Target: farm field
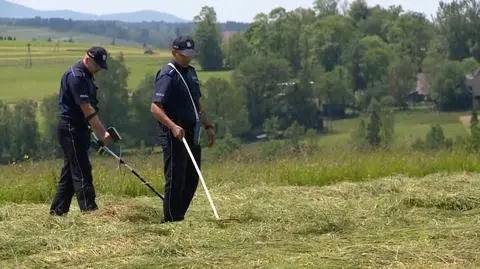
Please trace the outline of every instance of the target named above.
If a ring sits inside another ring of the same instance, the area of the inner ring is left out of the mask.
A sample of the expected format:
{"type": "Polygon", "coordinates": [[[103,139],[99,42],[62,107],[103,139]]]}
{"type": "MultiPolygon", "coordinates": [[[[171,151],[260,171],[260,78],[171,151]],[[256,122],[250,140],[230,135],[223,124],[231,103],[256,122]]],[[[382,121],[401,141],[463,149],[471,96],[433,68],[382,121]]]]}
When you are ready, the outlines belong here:
{"type": "MultiPolygon", "coordinates": [[[[66,68],[80,59],[89,47],[94,45],[79,44],[61,43],[56,50],[54,42],[31,42],[32,64],[32,68],[27,68],[28,58],[26,42],[14,41],[0,41],[0,80],[2,83],[2,87],[0,91],[0,99],[9,102],[14,102],[20,99],[24,98],[36,100],[40,100],[44,97],[58,92],[60,78],[66,68]]],[[[155,54],[151,55],[144,55],[144,51],[142,47],[132,47],[104,45],[112,57],[118,57],[122,52],[125,59],[125,64],[130,72],[128,80],[128,85],[129,89],[134,90],[138,85],[147,73],[154,73],[171,58],[169,50],[155,50],[155,54]]],[[[231,71],[211,72],[204,72],[198,70],[199,78],[203,81],[207,80],[211,77],[220,77],[230,79],[231,71]]],[[[193,65],[198,69],[197,65],[193,65]]]]}
{"type": "MultiPolygon", "coordinates": [[[[118,168],[113,158],[93,156],[93,170],[98,193],[100,210],[92,214],[80,214],[74,199],[71,213],[65,217],[48,216],[48,209],[62,161],[46,161],[1,167],[0,182],[5,187],[0,189],[0,262],[1,268],[31,267],[92,268],[286,268],[352,268],[474,268],[480,266],[480,257],[477,250],[479,229],[480,159],[477,154],[460,150],[425,152],[414,151],[410,146],[416,138],[424,138],[432,123],[442,124],[447,137],[465,137],[468,133],[459,120],[464,113],[415,112],[396,113],[396,145],[391,151],[359,152],[352,149],[348,138],[359,119],[334,121],[335,134],[302,141],[319,145],[318,149],[307,154],[289,152],[286,140],[244,146],[220,159],[212,157],[213,150],[207,147],[202,171],[220,216],[220,221],[215,221],[201,184],[185,222],[171,224],[160,224],[161,202],[125,168],[118,168]]],[[[126,157],[127,161],[159,190],[163,190],[161,155],[137,155],[126,157]]]]}

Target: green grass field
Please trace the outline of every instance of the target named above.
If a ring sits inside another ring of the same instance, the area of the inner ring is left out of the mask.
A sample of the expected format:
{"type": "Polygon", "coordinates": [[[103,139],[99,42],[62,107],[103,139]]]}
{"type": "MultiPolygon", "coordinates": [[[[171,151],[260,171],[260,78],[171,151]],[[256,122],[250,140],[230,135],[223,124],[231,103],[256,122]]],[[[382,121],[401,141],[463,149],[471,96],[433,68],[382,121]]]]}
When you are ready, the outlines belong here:
{"type": "MultiPolygon", "coordinates": [[[[446,136],[454,138],[458,136],[464,136],[468,134],[468,129],[463,126],[460,120],[460,116],[468,116],[469,112],[438,113],[440,112],[421,109],[423,110],[414,110],[397,113],[395,117],[396,133],[396,146],[403,148],[408,145],[409,145],[418,138],[424,138],[432,124],[440,124],[444,130],[446,136]]],[[[350,133],[358,127],[359,123],[359,118],[339,121],[334,121],[333,125],[333,133],[324,138],[321,143],[326,145],[334,143],[344,144],[350,137],[350,133]]],[[[364,118],[367,122],[368,122],[368,118],[364,118]]]]}
{"type": "MultiPolygon", "coordinates": [[[[302,140],[313,147],[306,151],[293,151],[288,141],[276,141],[244,145],[236,152],[229,152],[222,158],[214,157],[216,148],[205,148],[203,155],[202,172],[222,220],[215,221],[201,183],[185,222],[161,225],[162,203],[139,180],[109,157],[92,155],[93,174],[100,210],[91,214],[81,214],[74,198],[70,214],[64,217],[49,217],[48,211],[62,164],[61,160],[26,162],[0,168],[0,268],[476,268],[480,267],[479,243],[480,183],[480,155],[462,150],[416,151],[411,146],[416,139],[425,137],[432,124],[440,124],[449,138],[466,137],[470,135],[459,119],[469,113],[440,113],[426,109],[395,113],[395,144],[390,150],[355,151],[350,142],[351,133],[358,127],[359,119],[333,121],[333,133],[302,140]]],[[[82,56],[88,45],[62,44],[58,52],[52,52],[53,46],[47,42],[35,42],[32,48],[34,69],[25,69],[25,48],[22,42],[0,42],[0,100],[14,102],[22,98],[39,99],[58,90],[58,81],[64,69],[82,56]]],[[[145,74],[154,72],[169,59],[168,51],[158,51],[154,56],[144,56],[142,48],[106,46],[114,57],[123,51],[130,72],[129,86],[133,91],[145,74]]],[[[126,160],[159,191],[163,190],[162,158],[160,154],[146,155],[139,154],[126,156],[126,160]]],[[[214,76],[229,79],[231,72],[199,72],[202,81],[214,76]]]]}
{"type": "MultiPolygon", "coordinates": [[[[58,92],[59,86],[59,81],[64,71],[72,64],[80,59],[85,53],[85,51],[92,45],[61,43],[58,51],[54,51],[55,44],[47,42],[31,42],[32,46],[32,68],[26,68],[27,60],[27,49],[25,42],[15,41],[0,41],[0,81],[2,84],[2,89],[0,92],[0,99],[9,102],[14,102],[22,98],[38,100],[48,95],[58,92]]],[[[133,90],[136,88],[147,73],[155,73],[170,59],[170,55],[169,51],[163,50],[157,50],[154,55],[144,55],[142,47],[131,47],[104,45],[113,57],[118,57],[123,52],[126,66],[130,71],[128,82],[128,87],[133,90]]],[[[211,77],[220,77],[229,79],[231,72],[203,72],[195,65],[199,71],[199,78],[203,81],[207,80],[211,77]]]]}
{"type": "MultiPolygon", "coordinates": [[[[211,158],[211,149],[206,148],[202,172],[222,220],[215,221],[201,184],[185,222],[161,225],[162,203],[125,168],[118,169],[113,158],[93,156],[93,169],[100,210],[92,214],[81,214],[74,199],[71,214],[65,217],[52,217],[47,214],[62,161],[30,162],[1,167],[0,181],[3,186],[0,191],[0,267],[5,268],[260,268],[474,268],[480,267],[478,217],[480,206],[480,158],[478,154],[456,150],[451,151],[423,152],[413,150],[408,146],[418,137],[424,138],[431,123],[441,123],[448,137],[466,136],[467,132],[458,119],[463,113],[399,112],[396,117],[396,145],[391,151],[357,152],[348,143],[348,136],[358,124],[358,119],[334,121],[335,134],[314,138],[320,149],[306,153],[274,150],[266,143],[245,146],[221,159],[211,158]]],[[[159,190],[163,190],[161,155],[127,156],[127,161],[159,190]]]]}

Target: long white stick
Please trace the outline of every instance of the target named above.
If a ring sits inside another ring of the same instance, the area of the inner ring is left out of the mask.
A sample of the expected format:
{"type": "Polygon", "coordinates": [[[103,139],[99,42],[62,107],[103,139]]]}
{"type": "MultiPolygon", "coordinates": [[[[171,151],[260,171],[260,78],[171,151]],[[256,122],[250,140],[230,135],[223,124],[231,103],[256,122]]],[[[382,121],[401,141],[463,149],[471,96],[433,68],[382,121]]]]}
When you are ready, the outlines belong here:
{"type": "Polygon", "coordinates": [[[202,175],[200,170],[191,151],[189,146],[185,138],[182,138],[183,142],[186,148],[195,167],[198,175],[200,179],[206,193],[208,199],[213,210],[215,216],[218,221],[219,219],[219,217],[216,209],[209,192],[202,175]]]}

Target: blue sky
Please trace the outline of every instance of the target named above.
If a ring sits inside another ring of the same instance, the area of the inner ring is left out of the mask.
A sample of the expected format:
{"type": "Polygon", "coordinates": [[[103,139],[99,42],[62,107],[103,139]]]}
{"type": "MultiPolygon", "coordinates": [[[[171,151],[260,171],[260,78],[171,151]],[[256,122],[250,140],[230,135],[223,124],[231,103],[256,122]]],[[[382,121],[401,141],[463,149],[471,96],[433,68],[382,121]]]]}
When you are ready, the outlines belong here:
{"type": "MultiPolygon", "coordinates": [[[[247,22],[251,21],[255,15],[261,12],[268,12],[276,7],[281,6],[289,10],[299,7],[312,7],[313,0],[210,0],[195,0],[173,1],[149,0],[134,0],[136,1],[114,0],[7,0],[37,9],[43,10],[62,9],[68,9],[76,11],[97,14],[102,14],[133,11],[144,9],[151,9],[171,13],[182,18],[190,20],[199,13],[202,6],[206,5],[213,6],[217,13],[218,18],[221,22],[228,20],[247,22]]],[[[438,7],[439,0],[366,0],[371,5],[379,4],[386,7],[394,4],[401,5],[406,10],[412,10],[425,13],[429,19],[430,15],[434,15],[438,7]]]]}

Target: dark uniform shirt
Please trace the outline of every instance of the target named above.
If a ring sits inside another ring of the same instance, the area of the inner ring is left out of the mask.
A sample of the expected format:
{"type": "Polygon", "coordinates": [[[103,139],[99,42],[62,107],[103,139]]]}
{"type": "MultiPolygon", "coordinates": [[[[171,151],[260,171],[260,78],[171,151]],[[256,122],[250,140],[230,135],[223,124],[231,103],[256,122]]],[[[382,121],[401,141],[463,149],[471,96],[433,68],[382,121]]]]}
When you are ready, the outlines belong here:
{"type": "Polygon", "coordinates": [[[66,70],[62,77],[59,95],[60,114],[60,118],[78,128],[88,128],[88,124],[80,107],[81,104],[90,103],[97,112],[98,110],[98,106],[97,91],[98,89],[94,83],[95,80],[81,60],[66,70]]]}
{"type": "MultiPolygon", "coordinates": [[[[157,73],[155,83],[155,90],[153,96],[153,102],[161,103],[167,115],[171,119],[177,124],[184,128],[192,129],[195,126],[196,116],[188,90],[183,81],[176,71],[171,66],[167,65],[157,73]]],[[[188,85],[193,100],[198,114],[199,112],[199,102],[201,95],[200,84],[195,69],[192,67],[184,68],[172,61],[176,68],[182,75],[188,85]]]]}

